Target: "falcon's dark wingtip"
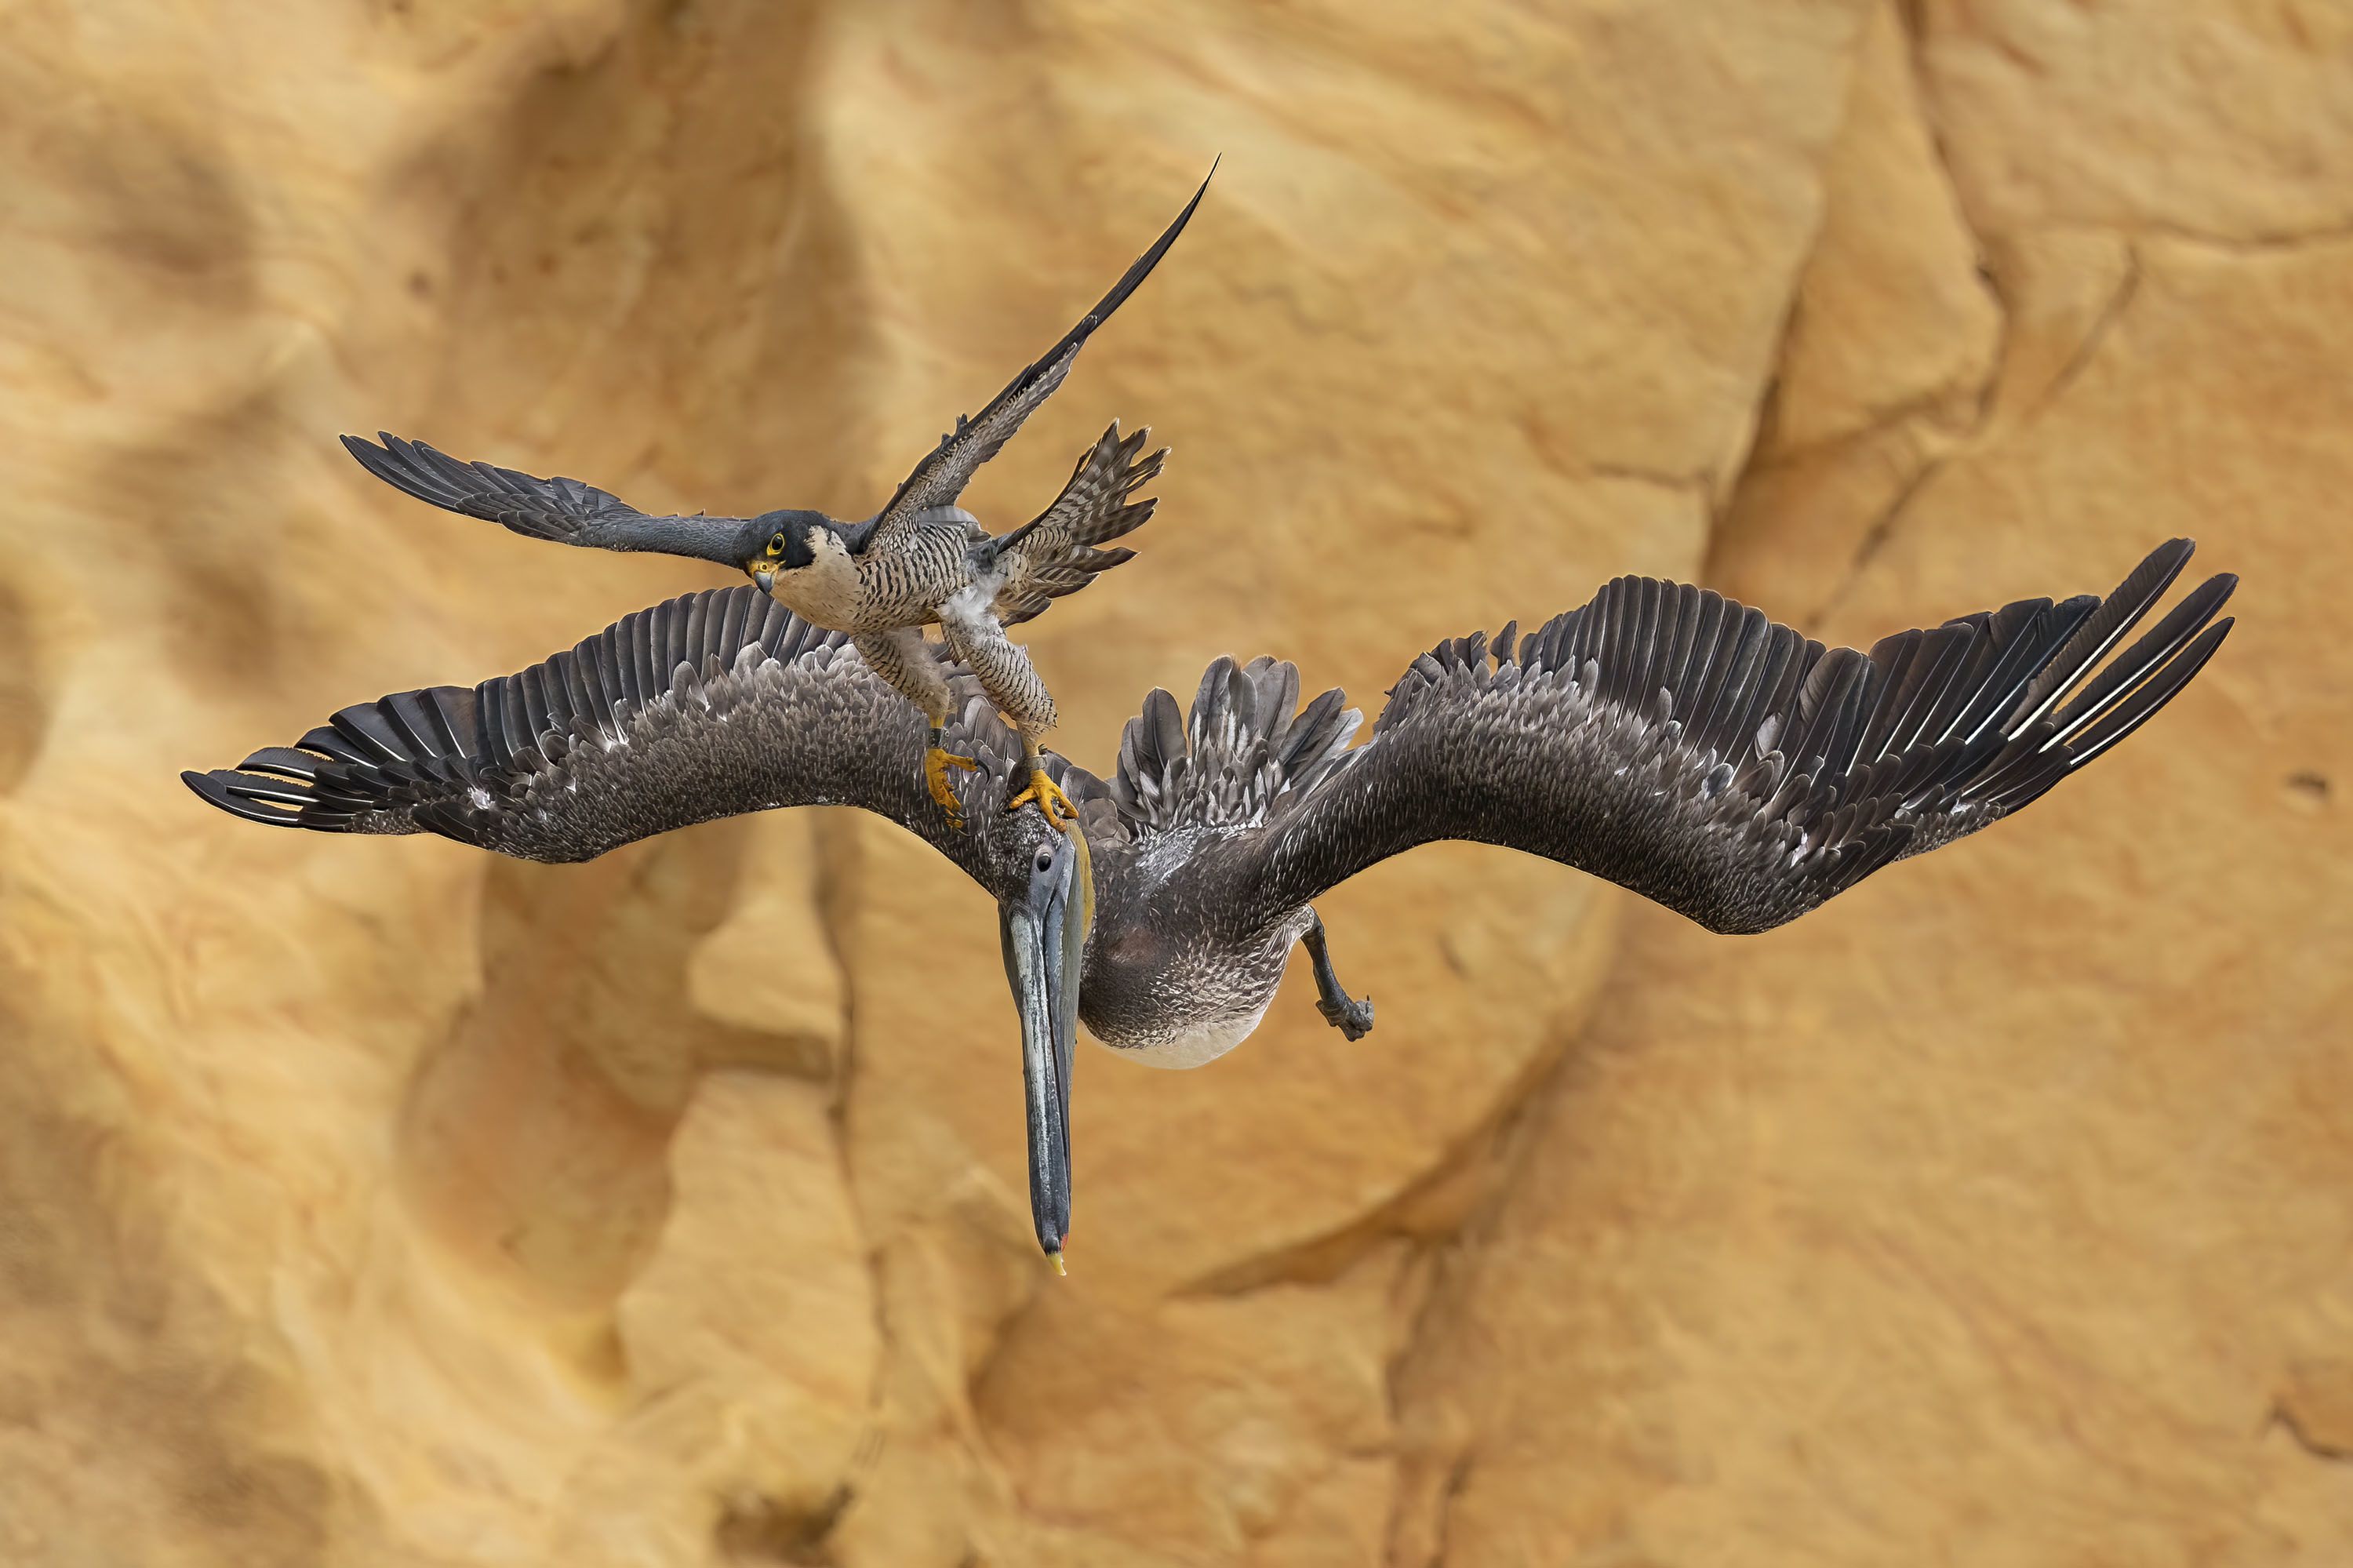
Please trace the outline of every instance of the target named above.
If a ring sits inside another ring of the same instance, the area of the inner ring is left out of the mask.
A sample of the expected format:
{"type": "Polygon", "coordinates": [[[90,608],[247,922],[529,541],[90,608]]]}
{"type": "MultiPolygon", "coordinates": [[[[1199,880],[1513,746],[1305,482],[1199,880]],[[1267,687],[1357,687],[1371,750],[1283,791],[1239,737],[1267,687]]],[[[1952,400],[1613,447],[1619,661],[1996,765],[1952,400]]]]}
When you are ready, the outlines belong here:
{"type": "Polygon", "coordinates": [[[1180,212],[1155,241],[1129,268],[1102,299],[1059,341],[1034,362],[993,403],[1003,399],[1078,351],[1150,275],[1185,229],[1200,203],[1216,171],[1217,162],[1213,160],[1212,169],[1180,212]]]}
{"type": "Polygon", "coordinates": [[[379,431],[378,438],[383,446],[362,436],[346,433],[339,437],[340,443],[353,458],[375,477],[406,488],[391,471],[397,458],[392,448],[396,439],[387,432],[379,431]]]}
{"type": "Polygon", "coordinates": [[[470,514],[465,492],[455,482],[456,473],[470,473],[473,465],[462,464],[422,442],[412,442],[380,429],[377,443],[348,433],[339,438],[345,450],[371,474],[403,493],[444,509],[470,514]]]}
{"type": "Polygon", "coordinates": [[[1221,154],[1186,206],[1155,242],[1129,269],[1071,334],[1044,358],[1049,362],[1081,342],[1120,307],[1155,267],[1181,234],[1201,201],[1221,159],[1221,154]]]}

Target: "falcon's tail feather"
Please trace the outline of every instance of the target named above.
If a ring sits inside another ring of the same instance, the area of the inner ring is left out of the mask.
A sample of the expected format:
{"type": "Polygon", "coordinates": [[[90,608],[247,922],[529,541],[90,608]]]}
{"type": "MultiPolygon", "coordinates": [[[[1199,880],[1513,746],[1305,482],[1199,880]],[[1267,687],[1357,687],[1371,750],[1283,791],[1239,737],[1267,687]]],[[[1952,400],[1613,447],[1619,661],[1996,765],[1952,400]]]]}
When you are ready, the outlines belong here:
{"type": "Polygon", "coordinates": [[[1006,580],[995,601],[1000,621],[1009,625],[1033,618],[1052,599],[1084,588],[1096,576],[1134,557],[1134,550],[1098,548],[1140,528],[1152,516],[1157,499],[1130,500],[1135,491],[1159,475],[1169,450],[1165,447],[1138,458],[1150,432],[1147,426],[1123,439],[1115,420],[1093,447],[1082,455],[1060,494],[1039,517],[997,539],[994,556],[1006,566],[1006,580]]]}

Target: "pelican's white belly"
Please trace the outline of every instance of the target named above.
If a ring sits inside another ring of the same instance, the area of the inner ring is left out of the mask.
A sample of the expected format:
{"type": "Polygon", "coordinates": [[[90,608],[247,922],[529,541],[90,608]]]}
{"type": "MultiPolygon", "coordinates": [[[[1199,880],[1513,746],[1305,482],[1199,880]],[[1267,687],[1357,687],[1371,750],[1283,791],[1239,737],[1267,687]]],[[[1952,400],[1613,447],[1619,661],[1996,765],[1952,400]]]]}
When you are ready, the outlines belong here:
{"type": "MultiPolygon", "coordinates": [[[[1271,1000],[1271,991],[1252,1012],[1198,1022],[1150,1044],[1133,1045],[1113,1045],[1097,1039],[1097,1043],[1124,1058],[1163,1069],[1196,1068],[1223,1055],[1250,1036],[1259,1025],[1271,1000]]],[[[1087,1032],[1091,1039],[1096,1039],[1092,1031],[1087,1032]]]]}

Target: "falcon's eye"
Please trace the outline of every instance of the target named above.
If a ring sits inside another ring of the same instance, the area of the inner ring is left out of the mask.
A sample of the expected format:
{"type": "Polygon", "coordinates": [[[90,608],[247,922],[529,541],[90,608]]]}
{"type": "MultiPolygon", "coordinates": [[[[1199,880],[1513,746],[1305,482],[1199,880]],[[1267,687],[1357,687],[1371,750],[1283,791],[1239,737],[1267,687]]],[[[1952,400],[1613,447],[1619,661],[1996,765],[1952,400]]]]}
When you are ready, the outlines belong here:
{"type": "Polygon", "coordinates": [[[786,552],[786,535],[779,531],[771,536],[765,546],[765,554],[770,557],[779,557],[786,552]]]}

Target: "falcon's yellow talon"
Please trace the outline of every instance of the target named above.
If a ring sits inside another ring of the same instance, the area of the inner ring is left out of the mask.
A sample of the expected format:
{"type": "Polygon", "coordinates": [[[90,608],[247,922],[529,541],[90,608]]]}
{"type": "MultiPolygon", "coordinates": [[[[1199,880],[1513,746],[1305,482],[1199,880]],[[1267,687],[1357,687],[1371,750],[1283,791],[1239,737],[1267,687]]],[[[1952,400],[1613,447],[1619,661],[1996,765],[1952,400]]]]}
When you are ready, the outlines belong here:
{"type": "Polygon", "coordinates": [[[1007,802],[1008,811],[1018,810],[1021,806],[1034,802],[1050,824],[1059,830],[1067,831],[1067,824],[1076,822],[1079,814],[1076,806],[1042,768],[1032,769],[1028,787],[1007,802]]]}
{"type": "Polygon", "coordinates": [[[952,826],[960,829],[963,825],[961,805],[949,782],[948,773],[951,768],[973,770],[978,766],[974,758],[947,752],[941,747],[934,745],[927,751],[924,761],[924,773],[930,795],[946,814],[952,826]]]}

